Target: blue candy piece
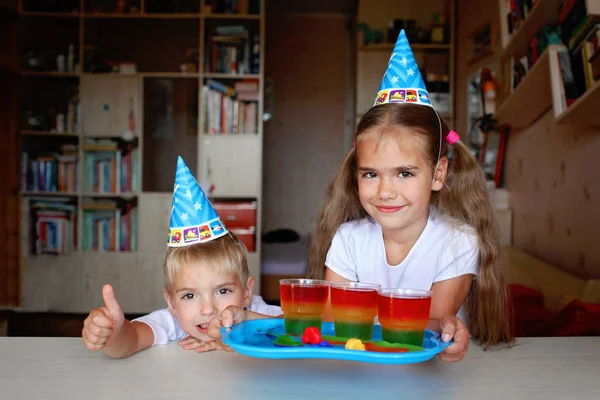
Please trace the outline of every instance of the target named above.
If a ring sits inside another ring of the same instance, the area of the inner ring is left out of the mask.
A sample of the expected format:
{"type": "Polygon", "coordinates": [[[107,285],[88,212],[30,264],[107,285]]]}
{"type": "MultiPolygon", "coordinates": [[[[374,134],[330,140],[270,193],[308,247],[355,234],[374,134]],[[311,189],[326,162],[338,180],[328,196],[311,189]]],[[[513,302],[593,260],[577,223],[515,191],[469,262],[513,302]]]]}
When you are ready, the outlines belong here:
{"type": "Polygon", "coordinates": [[[332,347],[334,346],[330,343],[323,340],[324,341],[320,341],[322,342],[318,344],[313,344],[315,345],[308,343],[303,346],[305,347],[332,347]]]}

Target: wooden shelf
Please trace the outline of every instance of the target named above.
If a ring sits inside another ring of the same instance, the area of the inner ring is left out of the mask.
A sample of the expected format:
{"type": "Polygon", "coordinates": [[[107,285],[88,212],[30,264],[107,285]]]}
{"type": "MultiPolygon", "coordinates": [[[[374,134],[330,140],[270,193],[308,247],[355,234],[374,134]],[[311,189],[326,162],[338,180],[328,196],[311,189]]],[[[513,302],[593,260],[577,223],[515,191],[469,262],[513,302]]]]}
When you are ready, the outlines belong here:
{"type": "Polygon", "coordinates": [[[260,137],[260,135],[256,133],[209,133],[203,132],[202,134],[205,139],[216,138],[240,138],[256,137],[256,138],[260,137]]]}
{"type": "Polygon", "coordinates": [[[262,15],[254,14],[218,14],[212,13],[214,14],[203,14],[202,17],[208,19],[260,19],[262,15]]]}
{"type": "MultiPolygon", "coordinates": [[[[545,26],[558,23],[560,0],[539,0],[533,8],[528,16],[518,29],[513,33],[511,38],[503,51],[502,56],[505,58],[513,56],[520,56],[526,54],[532,37],[545,26]]],[[[503,24],[507,16],[502,15],[503,24]]]]}
{"type": "MultiPolygon", "coordinates": [[[[421,51],[432,50],[443,50],[447,51],[451,50],[451,45],[447,44],[421,44],[417,43],[415,44],[411,44],[411,50],[416,51],[423,50],[421,51]]],[[[392,51],[395,44],[393,43],[380,43],[378,44],[372,44],[359,47],[358,51],[383,51],[388,52],[392,51]]]]}
{"type": "Polygon", "coordinates": [[[201,76],[199,73],[193,73],[171,72],[142,72],[137,74],[145,78],[192,78],[197,79],[201,76]]]}
{"type": "Polygon", "coordinates": [[[199,19],[201,14],[195,13],[145,13],[140,15],[140,16],[144,18],[167,19],[199,19]]]}
{"type": "Polygon", "coordinates": [[[525,128],[529,126],[551,107],[553,99],[551,85],[550,54],[556,51],[552,46],[546,50],[519,84],[511,95],[507,97],[497,110],[494,117],[502,124],[508,124],[514,128],[525,128]]]}
{"type": "Polygon", "coordinates": [[[19,73],[24,76],[42,76],[63,77],[78,77],[81,75],[78,73],[61,72],[55,71],[29,71],[23,70],[19,73]]]}
{"type": "Polygon", "coordinates": [[[76,197],[78,193],[70,192],[61,192],[39,191],[22,191],[19,193],[23,196],[39,196],[60,197],[76,197]]]}
{"type": "Polygon", "coordinates": [[[26,16],[44,17],[63,18],[77,18],[81,15],[80,14],[79,12],[44,12],[26,11],[22,11],[19,15],[26,16]]]}
{"type": "Polygon", "coordinates": [[[30,136],[47,136],[68,137],[77,137],[80,135],[77,133],[67,133],[51,132],[45,131],[25,130],[21,130],[20,133],[21,135],[30,136]]]}
{"type": "Polygon", "coordinates": [[[589,89],[570,106],[557,117],[557,123],[561,124],[566,123],[571,123],[583,126],[600,126],[600,115],[598,114],[600,101],[600,81],[596,81],[593,86],[589,89]]]}
{"type": "Polygon", "coordinates": [[[226,79],[259,79],[261,75],[255,74],[240,74],[220,73],[205,73],[201,75],[205,78],[226,79]]]}
{"type": "Polygon", "coordinates": [[[136,192],[120,192],[116,193],[110,192],[85,192],[80,194],[85,197],[134,197],[138,195],[138,193],[136,192]]]}
{"type": "Polygon", "coordinates": [[[136,18],[141,19],[145,18],[156,19],[199,19],[201,14],[195,13],[84,13],[82,17],[91,19],[96,18],[103,18],[108,19],[115,18],[136,18]]]}

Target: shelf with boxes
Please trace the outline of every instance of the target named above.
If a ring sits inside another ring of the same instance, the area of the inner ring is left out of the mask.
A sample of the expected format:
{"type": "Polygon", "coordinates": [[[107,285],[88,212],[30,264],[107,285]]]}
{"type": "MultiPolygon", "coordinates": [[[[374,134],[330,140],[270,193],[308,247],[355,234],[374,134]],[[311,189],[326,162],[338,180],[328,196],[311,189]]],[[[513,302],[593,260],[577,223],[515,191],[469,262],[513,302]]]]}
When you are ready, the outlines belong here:
{"type": "Polygon", "coordinates": [[[40,3],[32,1],[21,1],[24,46],[21,76],[23,109],[19,131],[22,147],[29,157],[24,166],[31,169],[31,161],[58,164],[49,174],[71,155],[74,174],[66,173],[73,187],[63,187],[57,183],[44,184],[56,191],[44,191],[45,186],[33,187],[32,172],[26,172],[21,191],[22,212],[25,216],[22,228],[23,282],[25,298],[42,285],[45,289],[35,301],[25,301],[25,310],[87,311],[98,304],[102,283],[112,282],[116,290],[143,279],[147,286],[157,288],[156,294],[120,298],[131,312],[147,312],[164,303],[160,290],[164,283],[161,264],[165,253],[176,157],[181,155],[215,204],[228,227],[237,234],[249,249],[248,261],[251,274],[257,279],[256,292],[260,294],[260,244],[262,188],[262,124],[264,12],[264,1],[240,0],[223,9],[225,2],[195,1],[166,2],[153,0],[127,1],[76,1],[72,8],[64,5],[70,0],[40,3]],[[228,87],[227,93],[212,94],[219,107],[208,108],[208,94],[216,84],[228,87]],[[65,282],[54,274],[73,273],[73,281],[65,282]],[[68,301],[52,294],[58,292],[74,293],[68,301]],[[74,112],[71,118],[68,108],[72,102],[74,112]]]}
{"type": "Polygon", "coordinates": [[[546,111],[552,107],[556,123],[571,123],[582,126],[600,126],[600,119],[593,110],[598,98],[598,78],[600,78],[600,65],[598,59],[598,45],[600,41],[600,0],[539,0],[535,2],[524,2],[518,6],[506,0],[500,0],[500,8],[504,23],[502,27],[503,49],[503,56],[510,74],[509,81],[511,93],[500,106],[495,116],[499,122],[508,124],[516,128],[527,128],[546,111]]]}
{"type": "Polygon", "coordinates": [[[456,49],[454,44],[455,0],[409,0],[401,2],[386,0],[379,3],[359,0],[357,27],[357,58],[355,120],[357,124],[360,118],[372,105],[399,31],[404,29],[434,107],[451,127],[454,119],[454,62],[456,49]]]}
{"type": "Polygon", "coordinates": [[[256,237],[257,215],[257,204],[255,199],[217,199],[210,200],[215,209],[228,229],[237,235],[247,248],[249,253],[254,253],[256,250],[256,237]]]}

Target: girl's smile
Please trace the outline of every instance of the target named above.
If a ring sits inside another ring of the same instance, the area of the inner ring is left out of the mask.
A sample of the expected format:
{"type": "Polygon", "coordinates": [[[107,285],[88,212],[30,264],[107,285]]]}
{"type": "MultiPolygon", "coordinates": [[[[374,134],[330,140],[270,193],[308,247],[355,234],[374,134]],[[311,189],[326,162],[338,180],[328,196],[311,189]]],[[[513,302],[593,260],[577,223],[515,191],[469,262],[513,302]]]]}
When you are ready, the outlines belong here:
{"type": "Polygon", "coordinates": [[[397,212],[403,209],[405,207],[403,206],[376,206],[377,210],[382,213],[387,214],[392,214],[397,212]]]}

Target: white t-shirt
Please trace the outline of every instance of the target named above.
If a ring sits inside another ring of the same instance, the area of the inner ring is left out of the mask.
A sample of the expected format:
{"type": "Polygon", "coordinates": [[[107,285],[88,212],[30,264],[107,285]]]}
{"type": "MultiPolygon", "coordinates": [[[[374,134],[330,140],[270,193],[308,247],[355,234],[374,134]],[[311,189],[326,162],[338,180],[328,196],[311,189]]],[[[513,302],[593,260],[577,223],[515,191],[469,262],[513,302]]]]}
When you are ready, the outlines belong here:
{"type": "Polygon", "coordinates": [[[434,283],[467,274],[477,275],[479,250],[477,236],[473,228],[467,225],[454,224],[435,216],[436,210],[432,208],[426,227],[404,260],[398,265],[388,265],[381,226],[371,217],[345,223],[338,228],[326,257],[325,265],[334,272],[344,278],[353,281],[378,284],[383,288],[396,288],[430,290],[434,283]]]}
{"type": "MultiPolygon", "coordinates": [[[[165,308],[133,320],[134,321],[143,322],[150,326],[154,334],[154,341],[153,345],[167,344],[171,341],[180,340],[185,338],[189,335],[183,331],[178,322],[177,318],[174,317],[169,310],[165,308]]],[[[281,316],[283,313],[280,307],[268,305],[265,303],[261,296],[253,296],[248,310],[258,313],[270,316],[281,316]]]]}

